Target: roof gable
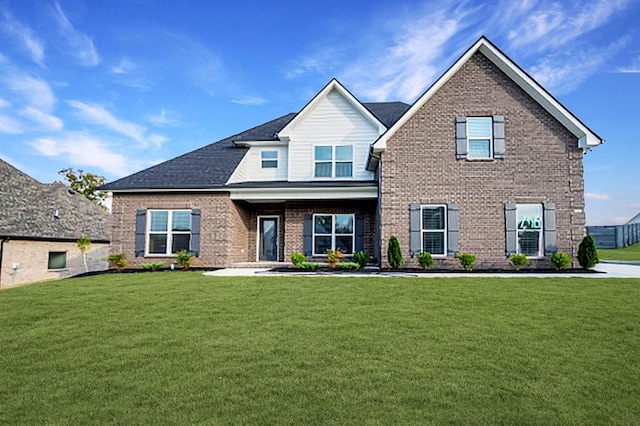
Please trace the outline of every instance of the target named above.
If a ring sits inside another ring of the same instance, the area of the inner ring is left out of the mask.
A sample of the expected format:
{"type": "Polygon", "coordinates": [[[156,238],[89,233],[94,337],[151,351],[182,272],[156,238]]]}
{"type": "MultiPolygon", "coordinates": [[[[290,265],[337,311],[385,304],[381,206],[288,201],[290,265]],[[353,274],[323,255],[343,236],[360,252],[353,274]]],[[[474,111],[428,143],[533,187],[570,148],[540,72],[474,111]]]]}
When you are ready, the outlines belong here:
{"type": "Polygon", "coordinates": [[[604,142],[604,140],[592,131],[521,68],[489,41],[484,35],[470,48],[406,111],[404,115],[397,120],[393,126],[372,145],[373,153],[385,151],[387,140],[412,117],[416,112],[422,108],[425,104],[475,53],[480,52],[493,63],[573,134],[578,138],[578,144],[580,148],[587,149],[592,148],[604,142]]]}

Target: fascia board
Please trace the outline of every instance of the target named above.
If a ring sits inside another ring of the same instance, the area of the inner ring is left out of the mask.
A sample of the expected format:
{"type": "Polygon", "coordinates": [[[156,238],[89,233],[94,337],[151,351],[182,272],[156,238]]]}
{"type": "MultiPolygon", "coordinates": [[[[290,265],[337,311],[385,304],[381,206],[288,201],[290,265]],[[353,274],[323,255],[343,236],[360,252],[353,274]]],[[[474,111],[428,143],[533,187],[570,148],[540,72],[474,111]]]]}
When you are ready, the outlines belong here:
{"type": "Polygon", "coordinates": [[[312,188],[241,188],[229,190],[231,200],[258,201],[277,201],[300,200],[325,200],[348,199],[376,199],[378,195],[378,191],[376,186],[358,188],[348,187],[312,188]]]}

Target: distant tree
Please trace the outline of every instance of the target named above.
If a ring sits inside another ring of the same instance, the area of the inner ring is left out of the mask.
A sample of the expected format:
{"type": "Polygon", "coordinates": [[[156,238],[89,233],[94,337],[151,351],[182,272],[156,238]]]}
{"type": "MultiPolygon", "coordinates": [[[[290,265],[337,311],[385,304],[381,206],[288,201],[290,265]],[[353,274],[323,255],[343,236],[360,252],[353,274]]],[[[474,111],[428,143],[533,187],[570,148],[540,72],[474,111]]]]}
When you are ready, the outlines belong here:
{"type": "Polygon", "coordinates": [[[89,271],[86,254],[88,250],[89,250],[91,245],[91,241],[90,237],[86,236],[81,236],[77,241],[77,246],[80,251],[81,251],[85,268],[85,272],[89,272],[89,271]]]}
{"type": "Polygon", "coordinates": [[[98,190],[96,188],[106,183],[106,178],[102,176],[98,175],[78,169],[77,171],[72,168],[68,168],[60,171],[57,173],[63,176],[68,183],[69,187],[76,192],[84,196],[104,209],[106,209],[105,203],[107,196],[107,192],[98,190]]]}

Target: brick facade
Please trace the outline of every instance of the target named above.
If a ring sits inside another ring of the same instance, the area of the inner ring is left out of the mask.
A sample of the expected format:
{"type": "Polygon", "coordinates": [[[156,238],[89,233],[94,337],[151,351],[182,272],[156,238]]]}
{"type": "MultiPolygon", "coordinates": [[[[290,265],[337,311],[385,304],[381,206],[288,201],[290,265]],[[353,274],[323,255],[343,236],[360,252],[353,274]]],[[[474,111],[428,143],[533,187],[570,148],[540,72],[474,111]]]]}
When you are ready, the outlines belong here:
{"type": "MultiPolygon", "coordinates": [[[[386,150],[382,155],[381,178],[382,259],[386,265],[386,247],[391,234],[397,234],[408,267],[417,265],[417,259],[409,259],[409,207],[411,203],[432,204],[458,204],[460,251],[475,253],[480,267],[507,266],[505,247],[505,203],[556,203],[557,249],[576,256],[577,247],[583,236],[585,223],[584,208],[582,153],[574,136],[481,53],[476,53],[388,141],[386,150]],[[490,161],[469,161],[456,159],[455,136],[455,116],[488,116],[501,115],[505,116],[506,158],[490,161]]],[[[458,262],[450,259],[440,264],[451,265],[458,262]]]]}

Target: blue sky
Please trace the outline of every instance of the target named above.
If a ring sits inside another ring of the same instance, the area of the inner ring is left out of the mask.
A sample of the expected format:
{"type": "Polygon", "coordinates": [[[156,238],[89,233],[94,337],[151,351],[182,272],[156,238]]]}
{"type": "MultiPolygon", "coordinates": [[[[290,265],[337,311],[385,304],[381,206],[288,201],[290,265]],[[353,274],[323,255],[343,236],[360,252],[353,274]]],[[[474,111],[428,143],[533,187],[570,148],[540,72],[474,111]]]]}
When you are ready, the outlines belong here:
{"type": "Polygon", "coordinates": [[[587,223],[592,224],[622,223],[640,212],[640,107],[640,0],[567,1],[501,0],[488,2],[346,0],[314,2],[212,1],[82,0],[0,0],[0,157],[44,183],[61,179],[57,172],[66,167],[85,169],[113,180],[299,109],[334,76],[362,101],[413,101],[483,33],[607,142],[586,155],[584,162],[587,223]]]}

